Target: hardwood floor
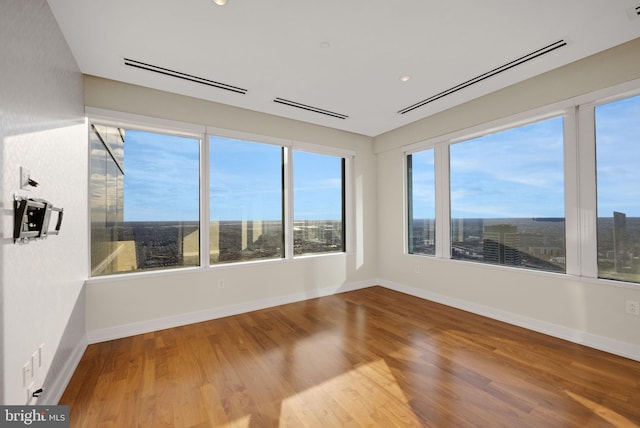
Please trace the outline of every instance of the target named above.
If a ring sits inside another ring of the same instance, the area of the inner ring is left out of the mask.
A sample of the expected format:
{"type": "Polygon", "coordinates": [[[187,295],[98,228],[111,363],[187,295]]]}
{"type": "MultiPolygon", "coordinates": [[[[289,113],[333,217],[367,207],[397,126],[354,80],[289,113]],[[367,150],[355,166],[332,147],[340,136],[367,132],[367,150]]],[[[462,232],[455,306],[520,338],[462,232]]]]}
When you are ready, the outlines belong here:
{"type": "Polygon", "coordinates": [[[640,362],[622,358],[382,288],[375,287],[97,344],[89,346],[59,404],[71,405],[71,427],[352,427],[365,426],[398,427],[422,426],[433,427],[640,427],[640,362]]]}

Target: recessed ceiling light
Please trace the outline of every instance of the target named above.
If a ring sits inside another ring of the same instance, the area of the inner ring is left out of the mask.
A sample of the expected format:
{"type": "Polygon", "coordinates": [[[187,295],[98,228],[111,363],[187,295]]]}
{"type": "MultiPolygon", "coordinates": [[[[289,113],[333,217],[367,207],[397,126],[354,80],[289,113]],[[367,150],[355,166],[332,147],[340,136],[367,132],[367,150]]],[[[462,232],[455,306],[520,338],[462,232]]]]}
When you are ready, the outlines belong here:
{"type": "Polygon", "coordinates": [[[405,82],[409,81],[411,78],[411,76],[407,75],[405,75],[400,77],[400,81],[405,82]]]}
{"type": "Polygon", "coordinates": [[[227,1],[228,0],[213,0],[215,4],[222,6],[226,5],[227,1]]]}

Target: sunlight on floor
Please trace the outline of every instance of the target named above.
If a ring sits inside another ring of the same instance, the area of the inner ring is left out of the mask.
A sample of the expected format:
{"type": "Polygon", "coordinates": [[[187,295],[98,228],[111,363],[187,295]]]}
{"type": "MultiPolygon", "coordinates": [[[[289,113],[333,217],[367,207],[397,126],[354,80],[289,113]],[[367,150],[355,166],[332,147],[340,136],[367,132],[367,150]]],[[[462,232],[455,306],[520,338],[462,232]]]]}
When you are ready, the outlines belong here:
{"type": "Polygon", "coordinates": [[[619,427],[640,428],[640,426],[614,411],[604,406],[570,391],[565,390],[564,392],[570,397],[592,411],[598,416],[614,426],[619,427]]]}
{"type": "Polygon", "coordinates": [[[245,416],[237,419],[227,424],[223,425],[220,426],[223,428],[248,428],[250,425],[251,415],[247,415],[245,416]]]}
{"type": "Polygon", "coordinates": [[[342,426],[353,420],[352,416],[356,417],[358,423],[367,426],[421,426],[419,420],[413,412],[403,392],[397,383],[391,371],[384,360],[380,359],[338,376],[282,401],[280,418],[281,426],[294,425],[294,421],[304,421],[305,425],[320,426],[342,426]],[[380,407],[378,403],[385,403],[385,407],[380,407]]]}

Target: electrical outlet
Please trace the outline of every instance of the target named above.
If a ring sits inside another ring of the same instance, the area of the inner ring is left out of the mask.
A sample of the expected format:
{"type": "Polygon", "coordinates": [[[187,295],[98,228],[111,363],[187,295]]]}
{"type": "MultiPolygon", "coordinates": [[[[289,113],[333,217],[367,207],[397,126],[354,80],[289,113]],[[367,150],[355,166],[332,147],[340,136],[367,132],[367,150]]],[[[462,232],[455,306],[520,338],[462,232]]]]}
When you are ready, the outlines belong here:
{"type": "Polygon", "coordinates": [[[32,377],[33,378],[35,378],[37,374],[39,366],[39,350],[35,350],[37,351],[34,351],[31,357],[32,377]]]}
{"type": "Polygon", "coordinates": [[[29,170],[23,167],[20,167],[20,188],[24,190],[28,190],[32,188],[33,188],[31,177],[31,174],[29,170]]]}
{"type": "Polygon", "coordinates": [[[225,287],[224,280],[220,279],[218,283],[218,287],[220,288],[224,288],[225,287]]]}
{"type": "Polygon", "coordinates": [[[631,315],[640,316],[640,303],[637,301],[626,300],[626,313],[631,315]]]}
{"type": "Polygon", "coordinates": [[[32,383],[33,375],[33,369],[32,364],[30,359],[29,361],[24,364],[23,369],[23,385],[25,388],[32,383]]]}

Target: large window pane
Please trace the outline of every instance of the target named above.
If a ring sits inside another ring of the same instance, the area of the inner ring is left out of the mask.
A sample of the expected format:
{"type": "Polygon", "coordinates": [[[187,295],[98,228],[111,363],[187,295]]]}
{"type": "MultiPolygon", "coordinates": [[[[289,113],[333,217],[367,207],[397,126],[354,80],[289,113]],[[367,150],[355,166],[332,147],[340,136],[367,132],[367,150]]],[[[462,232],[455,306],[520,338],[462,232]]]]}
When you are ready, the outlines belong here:
{"type": "Polygon", "coordinates": [[[452,258],[559,272],[565,272],[564,187],[563,150],[563,119],[559,117],[450,145],[451,226],[452,258]]]}
{"type": "Polygon", "coordinates": [[[407,155],[408,210],[408,253],[415,254],[435,255],[435,181],[434,158],[434,150],[432,149],[407,155]]]}
{"type": "Polygon", "coordinates": [[[602,278],[640,282],[640,176],[638,172],[640,168],[640,95],[596,107],[597,201],[598,276],[602,278]]]}
{"type": "Polygon", "coordinates": [[[336,252],[344,252],[344,159],[340,157],[297,151],[293,151],[294,220],[294,255],[301,255],[317,253],[336,252]]]}
{"type": "Polygon", "coordinates": [[[194,266],[199,265],[199,140],[171,135],[93,125],[91,137],[92,271],[93,276],[117,273],[194,266]]]}
{"type": "Polygon", "coordinates": [[[283,149],[277,146],[217,137],[210,137],[210,264],[284,257],[283,233],[283,149]]]}

